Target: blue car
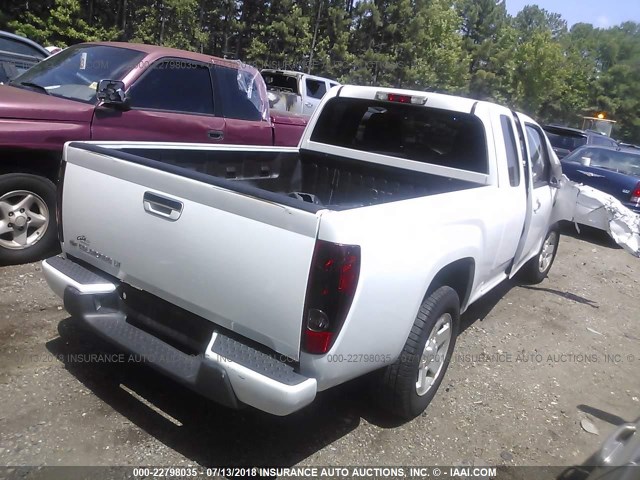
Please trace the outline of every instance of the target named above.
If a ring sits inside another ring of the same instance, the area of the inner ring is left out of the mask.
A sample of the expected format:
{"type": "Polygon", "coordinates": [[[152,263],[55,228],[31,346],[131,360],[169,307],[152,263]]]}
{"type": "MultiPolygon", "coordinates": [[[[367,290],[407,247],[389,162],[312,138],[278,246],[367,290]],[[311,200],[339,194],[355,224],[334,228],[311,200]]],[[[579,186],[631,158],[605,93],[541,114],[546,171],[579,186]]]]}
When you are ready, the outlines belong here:
{"type": "Polygon", "coordinates": [[[584,184],[614,196],[628,208],[640,215],[640,149],[619,147],[584,146],[577,149],[561,160],[563,172],[568,178],[575,182],[584,184]]]}

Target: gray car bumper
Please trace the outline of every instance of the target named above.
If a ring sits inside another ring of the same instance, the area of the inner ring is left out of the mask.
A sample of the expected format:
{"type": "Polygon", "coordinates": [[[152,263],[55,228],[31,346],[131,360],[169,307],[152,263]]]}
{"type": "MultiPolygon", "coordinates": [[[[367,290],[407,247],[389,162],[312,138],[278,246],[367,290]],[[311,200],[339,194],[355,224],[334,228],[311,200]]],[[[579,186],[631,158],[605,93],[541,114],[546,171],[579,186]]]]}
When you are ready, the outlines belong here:
{"type": "Polygon", "coordinates": [[[43,272],[48,283],[54,292],[63,298],[65,307],[72,316],[80,319],[101,337],[123,349],[144,358],[147,364],[203,395],[223,405],[234,408],[246,404],[275,415],[287,415],[304,407],[314,400],[317,389],[316,379],[304,377],[295,372],[292,365],[256,349],[236,338],[232,338],[219,331],[214,330],[205,350],[195,355],[187,354],[152,334],[135,326],[127,321],[127,310],[118,292],[119,282],[88,269],[73,260],[60,257],[54,257],[43,261],[43,272]]]}

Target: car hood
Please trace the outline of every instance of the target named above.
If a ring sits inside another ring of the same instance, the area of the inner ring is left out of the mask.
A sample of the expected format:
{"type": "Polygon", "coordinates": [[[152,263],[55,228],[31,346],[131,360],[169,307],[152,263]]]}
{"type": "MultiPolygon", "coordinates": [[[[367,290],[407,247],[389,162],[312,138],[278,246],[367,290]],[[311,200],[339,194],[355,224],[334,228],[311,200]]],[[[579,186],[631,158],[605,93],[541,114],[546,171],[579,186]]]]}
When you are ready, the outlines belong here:
{"type": "Polygon", "coordinates": [[[9,119],[38,120],[48,120],[72,122],[91,122],[94,106],[92,105],[48,95],[34,91],[0,84],[0,118],[9,119]]]}

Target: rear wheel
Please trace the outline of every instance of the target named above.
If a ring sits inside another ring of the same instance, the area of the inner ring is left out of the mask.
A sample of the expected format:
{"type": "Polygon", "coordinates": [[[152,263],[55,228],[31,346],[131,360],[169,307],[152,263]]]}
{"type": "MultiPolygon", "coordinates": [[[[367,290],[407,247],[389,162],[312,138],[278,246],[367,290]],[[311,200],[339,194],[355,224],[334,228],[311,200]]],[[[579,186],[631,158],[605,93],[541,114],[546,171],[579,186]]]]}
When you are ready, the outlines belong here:
{"type": "Polygon", "coordinates": [[[421,414],[426,408],[435,395],[442,381],[451,358],[459,328],[460,303],[457,293],[451,287],[443,286],[434,291],[422,304],[401,354],[397,361],[383,370],[377,384],[377,399],[383,409],[397,416],[408,420],[421,414]]]}
{"type": "Polygon", "coordinates": [[[53,252],[57,245],[57,232],[54,217],[56,198],[56,187],[51,181],[43,177],[30,174],[17,173],[13,174],[0,175],[0,265],[6,265],[32,262],[43,258],[48,254],[53,252]]]}
{"type": "Polygon", "coordinates": [[[528,261],[523,267],[520,274],[521,279],[527,283],[534,284],[541,283],[547,276],[555,259],[559,245],[560,235],[557,229],[551,229],[548,233],[538,254],[528,261]]]}

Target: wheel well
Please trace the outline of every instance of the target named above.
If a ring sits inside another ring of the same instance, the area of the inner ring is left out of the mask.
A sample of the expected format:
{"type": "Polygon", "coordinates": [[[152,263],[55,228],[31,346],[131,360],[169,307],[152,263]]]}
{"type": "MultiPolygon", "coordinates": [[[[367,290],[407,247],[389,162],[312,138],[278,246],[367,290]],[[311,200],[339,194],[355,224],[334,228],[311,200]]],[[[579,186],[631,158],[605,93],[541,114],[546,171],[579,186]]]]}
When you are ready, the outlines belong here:
{"type": "Polygon", "coordinates": [[[37,175],[45,177],[56,183],[58,171],[61,159],[61,152],[38,150],[0,150],[0,154],[3,158],[0,162],[0,175],[12,173],[24,173],[37,175]]]}
{"type": "Polygon", "coordinates": [[[457,293],[460,300],[460,305],[463,309],[469,298],[473,282],[475,270],[475,262],[473,258],[463,258],[452,263],[442,268],[435,276],[425,296],[426,299],[432,292],[442,286],[448,286],[454,289],[457,293]]]}

